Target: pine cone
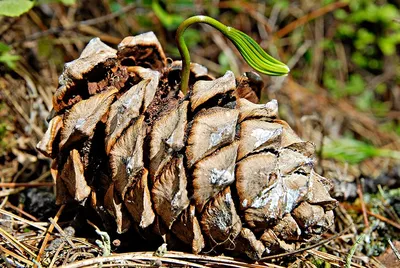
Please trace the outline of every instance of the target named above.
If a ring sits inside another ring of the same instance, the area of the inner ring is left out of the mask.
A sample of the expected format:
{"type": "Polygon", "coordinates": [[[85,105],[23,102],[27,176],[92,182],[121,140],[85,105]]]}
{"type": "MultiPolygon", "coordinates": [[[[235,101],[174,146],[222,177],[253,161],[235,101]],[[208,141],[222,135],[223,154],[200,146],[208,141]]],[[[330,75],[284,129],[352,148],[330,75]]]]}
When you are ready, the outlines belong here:
{"type": "Polygon", "coordinates": [[[131,228],[142,230],[161,230],[189,246],[194,253],[212,249],[233,254],[245,254],[253,260],[269,254],[296,249],[304,242],[316,239],[333,224],[336,201],[330,197],[331,181],[313,172],[314,148],[312,143],[302,141],[284,121],[277,119],[278,105],[276,99],[264,104],[254,104],[242,96],[255,100],[258,82],[247,76],[238,83],[230,70],[221,78],[213,79],[203,66],[191,64],[190,93],[186,98],[179,90],[181,62],[167,59],[155,35],[151,32],[137,36],[124,38],[116,51],[96,38],[91,41],[78,59],[66,64],[53,99],[54,109],[48,130],[37,147],[43,154],[53,159],[52,174],[57,186],[57,204],[73,201],[90,204],[103,217],[112,217],[120,234],[131,228]]]}

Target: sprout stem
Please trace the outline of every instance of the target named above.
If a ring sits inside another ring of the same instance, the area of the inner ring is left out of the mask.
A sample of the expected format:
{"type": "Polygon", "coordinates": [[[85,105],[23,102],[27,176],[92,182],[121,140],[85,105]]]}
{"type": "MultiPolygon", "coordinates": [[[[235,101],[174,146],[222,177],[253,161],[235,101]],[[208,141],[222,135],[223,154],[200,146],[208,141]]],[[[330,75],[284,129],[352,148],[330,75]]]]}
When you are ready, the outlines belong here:
{"type": "Polygon", "coordinates": [[[257,71],[265,74],[274,76],[285,75],[290,71],[286,65],[267,54],[253,39],[244,33],[234,28],[229,27],[210,17],[199,15],[188,18],[182,23],[177,30],[176,37],[176,41],[182,60],[181,87],[181,91],[185,94],[187,93],[189,84],[190,68],[190,55],[183,36],[185,30],[193,24],[200,23],[204,23],[210,25],[218,30],[231,40],[248,64],[257,71]]]}

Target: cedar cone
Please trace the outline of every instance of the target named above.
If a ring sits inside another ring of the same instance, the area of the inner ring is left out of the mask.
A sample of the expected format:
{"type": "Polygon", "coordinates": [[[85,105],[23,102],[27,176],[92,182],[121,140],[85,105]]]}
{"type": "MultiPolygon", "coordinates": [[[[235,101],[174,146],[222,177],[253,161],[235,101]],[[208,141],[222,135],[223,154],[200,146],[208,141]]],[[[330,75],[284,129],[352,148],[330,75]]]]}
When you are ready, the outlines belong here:
{"type": "Polygon", "coordinates": [[[52,174],[57,186],[57,205],[75,201],[88,204],[97,210],[102,217],[113,217],[118,233],[125,233],[130,227],[139,230],[160,230],[189,246],[194,254],[211,249],[230,254],[244,254],[255,260],[276,252],[294,250],[304,243],[316,239],[332,225],[334,220],[333,210],[338,202],[328,194],[332,186],[330,181],[314,172],[314,145],[299,138],[285,121],[277,119],[278,105],[276,99],[264,104],[255,104],[261,84],[251,74],[237,81],[230,70],[223,77],[215,79],[208,75],[205,67],[192,62],[188,96],[183,96],[179,89],[181,62],[167,59],[154,33],[150,32],[138,36],[125,38],[116,50],[106,45],[96,38],[89,43],[78,59],[66,64],[53,99],[53,110],[48,129],[36,148],[52,159],[52,174]]]}

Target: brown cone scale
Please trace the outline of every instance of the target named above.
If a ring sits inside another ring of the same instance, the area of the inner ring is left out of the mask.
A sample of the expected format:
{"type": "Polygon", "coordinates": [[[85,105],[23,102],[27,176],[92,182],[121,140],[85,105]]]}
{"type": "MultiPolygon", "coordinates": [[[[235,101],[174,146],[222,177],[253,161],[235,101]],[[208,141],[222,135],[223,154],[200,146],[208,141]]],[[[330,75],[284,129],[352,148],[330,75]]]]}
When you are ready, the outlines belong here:
{"type": "Polygon", "coordinates": [[[191,92],[185,98],[179,90],[181,61],[169,62],[153,32],[140,35],[125,38],[116,50],[95,39],[90,42],[77,60],[66,64],[53,100],[54,111],[47,131],[37,149],[53,159],[52,174],[57,185],[57,203],[76,202],[91,206],[99,212],[104,205],[102,215],[113,219],[118,232],[123,233],[130,229],[151,231],[163,226],[163,232],[178,239],[194,253],[209,252],[244,255],[252,259],[259,259],[270,254],[299,248],[305,242],[318,239],[333,223],[333,210],[338,202],[328,195],[332,186],[329,180],[314,172],[314,147],[312,143],[302,141],[285,121],[277,119],[278,103],[274,99],[264,104],[256,104],[262,84],[254,73],[237,80],[230,71],[218,79],[213,79],[204,67],[195,63],[191,65],[190,86],[191,92]]]}

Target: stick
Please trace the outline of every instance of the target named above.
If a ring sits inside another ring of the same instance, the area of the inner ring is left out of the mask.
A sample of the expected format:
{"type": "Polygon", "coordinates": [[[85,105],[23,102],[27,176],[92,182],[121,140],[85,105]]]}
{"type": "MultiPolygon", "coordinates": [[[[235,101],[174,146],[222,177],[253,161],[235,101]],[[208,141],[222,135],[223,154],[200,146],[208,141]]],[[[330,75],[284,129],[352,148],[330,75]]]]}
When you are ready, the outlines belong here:
{"type": "Polygon", "coordinates": [[[340,8],[342,8],[348,5],[348,3],[344,2],[334,2],[334,3],[324,6],[319,9],[313,11],[294,21],[278,31],[274,36],[274,39],[278,39],[283,37],[285,36],[294,30],[298,27],[305,24],[310,21],[321,16],[325,15],[325,14],[340,8]]]}
{"type": "MultiPolygon", "coordinates": [[[[40,263],[41,256],[42,256],[45,250],[47,244],[50,238],[50,236],[54,228],[54,226],[55,225],[51,224],[48,229],[45,237],[42,244],[36,259],[37,263],[40,263]]],[[[65,207],[65,205],[62,205],[59,209],[55,217],[54,216],[54,221],[57,222],[62,212],[65,207]]],[[[37,267],[37,265],[34,266],[37,267]]]]}

